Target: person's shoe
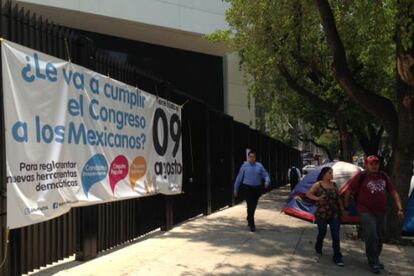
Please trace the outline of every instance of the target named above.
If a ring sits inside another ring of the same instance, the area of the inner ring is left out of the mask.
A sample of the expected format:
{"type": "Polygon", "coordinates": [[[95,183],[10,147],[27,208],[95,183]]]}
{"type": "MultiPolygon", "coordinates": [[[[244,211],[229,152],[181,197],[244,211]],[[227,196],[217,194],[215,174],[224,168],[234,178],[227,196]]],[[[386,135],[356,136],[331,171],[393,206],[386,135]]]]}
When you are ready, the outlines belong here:
{"type": "Polygon", "coordinates": [[[319,257],[323,255],[322,252],[323,251],[320,251],[316,250],[316,255],[319,257]]]}
{"type": "Polygon", "coordinates": [[[373,273],[376,274],[380,274],[381,272],[380,267],[377,265],[375,265],[371,267],[373,273]]]}
{"type": "Polygon", "coordinates": [[[255,232],[256,230],[256,229],[255,225],[250,225],[250,228],[251,232],[255,232]]]}
{"type": "Polygon", "coordinates": [[[384,270],[384,265],[381,263],[380,262],[378,266],[380,270],[384,270]]]}
{"type": "Polygon", "coordinates": [[[346,266],[345,265],[343,261],[338,261],[336,262],[335,262],[337,266],[342,267],[346,266]]]}

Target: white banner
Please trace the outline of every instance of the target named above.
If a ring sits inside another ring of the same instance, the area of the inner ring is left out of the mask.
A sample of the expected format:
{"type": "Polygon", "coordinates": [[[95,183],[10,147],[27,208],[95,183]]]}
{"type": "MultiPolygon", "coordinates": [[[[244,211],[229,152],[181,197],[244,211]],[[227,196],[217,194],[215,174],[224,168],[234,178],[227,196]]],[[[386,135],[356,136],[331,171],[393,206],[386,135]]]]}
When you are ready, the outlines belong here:
{"type": "Polygon", "coordinates": [[[7,223],[9,228],[16,228],[47,220],[64,214],[73,206],[81,206],[159,193],[168,194],[176,194],[181,192],[182,181],[181,108],[175,104],[82,67],[8,41],[2,41],[3,96],[4,102],[7,170],[7,223]]]}

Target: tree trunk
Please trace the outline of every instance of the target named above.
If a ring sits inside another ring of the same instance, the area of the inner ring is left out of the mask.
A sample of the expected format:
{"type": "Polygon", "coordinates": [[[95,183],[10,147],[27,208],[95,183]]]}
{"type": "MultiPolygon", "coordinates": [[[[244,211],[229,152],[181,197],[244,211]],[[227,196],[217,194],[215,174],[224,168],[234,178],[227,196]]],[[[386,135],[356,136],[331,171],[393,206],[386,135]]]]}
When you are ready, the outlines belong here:
{"type": "MultiPolygon", "coordinates": [[[[397,191],[401,198],[402,203],[404,210],[406,206],[408,198],[409,187],[412,174],[413,168],[413,158],[403,148],[399,147],[394,151],[393,161],[392,178],[394,179],[397,191]]],[[[397,210],[394,200],[390,199],[389,205],[389,209],[387,217],[386,240],[396,240],[400,237],[401,233],[402,222],[398,220],[397,214],[397,210]]]]}
{"type": "Polygon", "coordinates": [[[352,135],[349,133],[348,128],[346,122],[341,116],[339,113],[336,120],[339,132],[340,137],[341,151],[341,157],[342,161],[348,162],[352,163],[352,150],[353,152],[352,145],[352,135]]]}
{"type": "MultiPolygon", "coordinates": [[[[402,28],[412,28],[411,25],[401,25],[397,24],[396,29],[396,46],[397,74],[396,78],[397,82],[396,96],[397,100],[396,103],[398,115],[398,129],[397,142],[394,148],[392,175],[404,209],[407,203],[411,177],[413,173],[414,151],[414,98],[413,93],[414,89],[414,60],[410,54],[414,54],[414,48],[412,45],[410,49],[404,49],[402,42],[402,28]]],[[[396,213],[396,205],[392,204],[391,210],[388,214],[387,232],[386,238],[395,239],[400,236],[402,223],[398,219],[396,213]]],[[[398,5],[400,17],[410,19],[414,23],[414,17],[412,13],[414,6],[414,1],[401,3],[398,5]]],[[[414,33],[411,40],[414,42],[414,33]]]]}
{"type": "Polygon", "coordinates": [[[345,49],[337,29],[335,19],[328,0],[315,0],[317,5],[326,37],[333,54],[333,66],[335,77],[338,82],[347,94],[359,105],[379,120],[386,130],[390,138],[392,145],[396,145],[397,139],[398,126],[396,123],[398,119],[397,113],[392,101],[380,95],[368,90],[355,80],[349,68],[345,49]]]}
{"type": "Polygon", "coordinates": [[[347,162],[352,163],[352,137],[349,132],[339,130],[340,134],[341,150],[341,160],[347,162]]]}
{"type": "MultiPolygon", "coordinates": [[[[397,190],[401,198],[404,210],[408,199],[408,194],[410,186],[410,181],[413,173],[414,151],[414,104],[406,105],[404,101],[406,96],[411,96],[405,92],[410,88],[402,86],[398,94],[398,105],[399,105],[398,114],[399,129],[397,146],[394,151],[393,158],[392,178],[394,179],[397,190]],[[401,92],[401,89],[406,90],[401,92]]],[[[386,237],[389,239],[395,239],[399,237],[401,233],[401,222],[398,221],[395,203],[393,202],[390,207],[390,211],[388,214],[387,233],[386,237]]]]}
{"type": "Polygon", "coordinates": [[[378,155],[382,136],[384,131],[383,127],[381,127],[377,130],[375,127],[368,123],[366,125],[366,129],[363,129],[355,131],[355,135],[357,136],[359,143],[366,156],[373,155],[378,155]]]}

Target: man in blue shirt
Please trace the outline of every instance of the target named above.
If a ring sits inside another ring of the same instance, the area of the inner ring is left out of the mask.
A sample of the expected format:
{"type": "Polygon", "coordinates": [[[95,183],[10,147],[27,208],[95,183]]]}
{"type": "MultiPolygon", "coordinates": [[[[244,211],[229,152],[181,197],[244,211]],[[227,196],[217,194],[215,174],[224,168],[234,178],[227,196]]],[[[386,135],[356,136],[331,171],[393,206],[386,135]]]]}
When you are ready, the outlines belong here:
{"type": "Polygon", "coordinates": [[[268,173],[265,169],[262,164],[256,161],[256,154],[253,150],[248,153],[248,162],[244,162],[241,167],[234,184],[234,196],[237,197],[240,187],[244,192],[247,205],[247,217],[248,225],[253,233],[256,230],[254,218],[254,214],[260,197],[263,192],[262,179],[265,183],[265,189],[268,189],[270,184],[270,179],[268,173]]]}

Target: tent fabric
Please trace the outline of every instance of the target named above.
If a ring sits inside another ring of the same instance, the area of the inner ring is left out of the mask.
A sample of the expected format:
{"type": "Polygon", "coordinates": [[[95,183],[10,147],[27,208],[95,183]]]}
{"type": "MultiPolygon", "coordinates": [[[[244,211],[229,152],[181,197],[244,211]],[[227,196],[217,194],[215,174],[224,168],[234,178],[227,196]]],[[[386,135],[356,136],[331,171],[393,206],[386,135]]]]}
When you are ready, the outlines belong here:
{"type": "MultiPolygon", "coordinates": [[[[361,168],[350,163],[339,161],[328,163],[318,167],[305,176],[296,186],[289,196],[286,207],[282,210],[285,214],[289,215],[312,222],[315,222],[315,214],[317,207],[315,203],[304,196],[306,193],[316,181],[319,174],[323,167],[332,167],[334,175],[333,176],[333,180],[336,184],[342,195],[350,179],[361,170],[361,168]]],[[[359,217],[353,212],[350,213],[353,215],[342,216],[341,220],[343,224],[354,224],[359,223],[359,217]]]]}
{"type": "Polygon", "coordinates": [[[412,234],[414,234],[414,191],[411,191],[411,193],[408,200],[406,208],[405,217],[403,225],[403,231],[412,234]]]}

